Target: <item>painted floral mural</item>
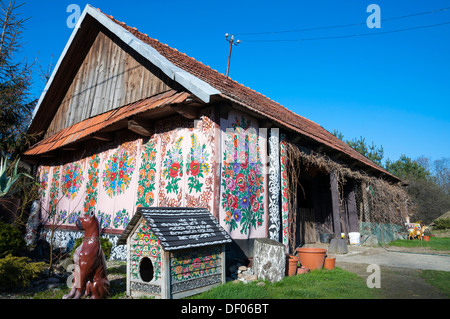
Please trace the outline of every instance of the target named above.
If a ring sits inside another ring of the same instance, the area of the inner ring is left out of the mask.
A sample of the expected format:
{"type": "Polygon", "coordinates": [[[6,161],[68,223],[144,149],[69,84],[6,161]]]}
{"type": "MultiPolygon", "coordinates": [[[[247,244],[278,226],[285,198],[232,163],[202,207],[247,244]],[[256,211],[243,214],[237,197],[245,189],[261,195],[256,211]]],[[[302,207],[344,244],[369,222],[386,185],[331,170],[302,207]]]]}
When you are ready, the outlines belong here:
{"type": "Polygon", "coordinates": [[[221,205],[225,212],[225,217],[222,222],[229,226],[230,232],[237,230],[242,234],[247,235],[252,227],[255,229],[262,227],[264,222],[264,203],[263,199],[264,187],[264,178],[262,172],[262,168],[258,136],[254,127],[251,126],[251,121],[242,117],[240,118],[236,117],[231,129],[227,129],[224,143],[225,143],[223,158],[221,182],[222,189],[221,196],[221,205]]]}
{"type": "Polygon", "coordinates": [[[126,150],[119,147],[109,158],[104,168],[103,175],[103,185],[107,193],[111,198],[124,192],[129,187],[134,170],[135,166],[135,157],[126,150]]]}
{"type": "Polygon", "coordinates": [[[76,163],[71,163],[63,166],[62,174],[61,179],[61,188],[62,194],[66,197],[70,199],[74,199],[76,197],[84,179],[83,175],[83,171],[82,167],[80,163],[74,162],[76,163]]]}

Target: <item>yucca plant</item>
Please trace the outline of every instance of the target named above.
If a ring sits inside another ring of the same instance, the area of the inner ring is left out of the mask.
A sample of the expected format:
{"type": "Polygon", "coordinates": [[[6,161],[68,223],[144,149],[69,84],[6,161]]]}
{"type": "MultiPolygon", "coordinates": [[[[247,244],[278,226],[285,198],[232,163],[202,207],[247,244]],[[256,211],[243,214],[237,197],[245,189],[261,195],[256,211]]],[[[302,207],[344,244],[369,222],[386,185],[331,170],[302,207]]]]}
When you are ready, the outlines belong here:
{"type": "Polygon", "coordinates": [[[17,160],[12,173],[9,177],[7,171],[8,167],[6,158],[2,158],[0,161],[0,198],[16,193],[20,189],[14,189],[14,185],[19,179],[19,178],[23,176],[32,179],[34,178],[27,174],[26,173],[18,172],[18,168],[19,160],[17,160]]]}

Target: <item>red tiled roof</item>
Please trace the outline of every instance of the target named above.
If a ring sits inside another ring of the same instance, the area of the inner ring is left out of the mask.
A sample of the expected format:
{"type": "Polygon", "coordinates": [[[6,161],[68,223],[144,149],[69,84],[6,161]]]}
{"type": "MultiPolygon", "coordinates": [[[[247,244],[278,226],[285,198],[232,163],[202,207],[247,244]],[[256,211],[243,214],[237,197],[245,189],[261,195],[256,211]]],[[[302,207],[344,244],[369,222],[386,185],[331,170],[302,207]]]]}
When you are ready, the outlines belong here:
{"type": "Polygon", "coordinates": [[[166,92],[135,102],[129,104],[98,115],[87,119],[66,128],[55,134],[40,141],[27,150],[24,154],[30,156],[44,154],[57,149],[68,145],[91,135],[119,121],[148,110],[167,105],[180,103],[186,100],[191,95],[186,92],[176,92],[174,89],[166,92]]]}
{"type": "Polygon", "coordinates": [[[129,27],[124,23],[118,21],[111,16],[105,14],[108,18],[128,31],[145,43],[157,50],[162,56],[181,69],[199,78],[221,92],[223,97],[238,103],[247,108],[253,111],[263,115],[281,125],[291,129],[296,132],[300,133],[318,142],[341,152],[360,162],[385,174],[397,180],[399,179],[388,172],[352,148],[347,144],[333,135],[318,124],[303,117],[291,111],[278,103],[255,91],[231,79],[183,53],[164,44],[140,32],[135,28],[129,27]]]}

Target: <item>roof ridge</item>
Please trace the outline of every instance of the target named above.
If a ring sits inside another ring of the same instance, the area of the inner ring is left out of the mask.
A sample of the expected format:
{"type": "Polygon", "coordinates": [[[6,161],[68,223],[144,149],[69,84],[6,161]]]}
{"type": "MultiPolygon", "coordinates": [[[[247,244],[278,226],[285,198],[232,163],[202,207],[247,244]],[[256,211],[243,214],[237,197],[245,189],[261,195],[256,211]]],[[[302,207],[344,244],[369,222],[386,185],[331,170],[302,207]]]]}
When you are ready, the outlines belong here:
{"type": "Polygon", "coordinates": [[[255,90],[250,87],[246,86],[246,85],[235,80],[218,71],[210,66],[192,57],[181,51],[176,48],[172,47],[166,43],[164,43],[155,38],[150,37],[147,33],[143,33],[136,28],[137,27],[132,27],[128,25],[124,22],[119,21],[113,17],[113,16],[101,11],[100,9],[96,9],[102,13],[114,22],[126,28],[132,29],[136,32],[152,41],[154,41],[161,45],[166,47],[171,50],[175,51],[196,63],[197,63],[210,70],[224,77],[223,81],[229,81],[233,82],[242,87],[255,93],[277,105],[285,109],[291,113],[301,117],[315,124],[320,126],[321,125],[301,115],[296,113],[285,106],[276,101],[262,93],[255,90]]]}
{"type": "Polygon", "coordinates": [[[387,171],[363,155],[352,148],[346,143],[335,136],[319,124],[293,111],[263,94],[229,77],[198,60],[150,36],[139,31],[136,27],[131,27],[98,9],[96,9],[107,17],[131,33],[137,38],[150,46],[157,51],[172,64],[199,79],[207,83],[218,91],[226,98],[230,98],[246,105],[250,108],[271,117],[278,122],[287,124],[308,136],[314,136],[319,139],[319,142],[330,145],[335,148],[360,161],[369,166],[375,167],[379,170],[389,174],[387,171]],[[279,113],[288,112],[283,117],[293,115],[291,119],[286,122],[279,113]],[[182,57],[189,60],[183,61],[182,57]],[[214,74],[207,74],[212,71],[214,74]]]}

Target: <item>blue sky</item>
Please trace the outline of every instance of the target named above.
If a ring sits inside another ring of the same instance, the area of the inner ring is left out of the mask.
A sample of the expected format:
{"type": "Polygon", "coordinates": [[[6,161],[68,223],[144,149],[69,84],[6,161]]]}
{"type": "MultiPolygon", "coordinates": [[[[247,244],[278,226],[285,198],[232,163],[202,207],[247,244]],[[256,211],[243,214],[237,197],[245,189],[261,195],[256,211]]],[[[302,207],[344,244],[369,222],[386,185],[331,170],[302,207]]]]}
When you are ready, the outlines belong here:
{"type": "Polygon", "coordinates": [[[82,9],[88,3],[158,40],[171,46],[222,73],[226,72],[229,44],[224,37],[225,33],[236,34],[241,43],[233,48],[230,71],[230,77],[274,100],[331,131],[338,128],[347,140],[362,136],[370,143],[384,146],[385,158],[396,160],[403,154],[415,159],[423,155],[434,160],[450,156],[450,24],[407,31],[355,37],[302,41],[278,41],[342,36],[384,32],[450,22],[450,9],[399,19],[388,19],[450,7],[450,1],[399,1],[363,0],[269,1],[178,1],[118,1],[114,0],[66,1],[39,0],[26,3],[20,10],[24,17],[30,17],[23,34],[24,48],[20,58],[37,61],[32,94],[38,97],[44,86],[38,75],[39,66],[46,69],[52,60],[55,65],[72,31],[65,22],[71,13],[66,11],[69,4],[77,4],[82,9]],[[366,10],[369,4],[376,4],[380,7],[381,29],[371,29],[364,23],[370,14],[366,10]],[[271,32],[343,25],[356,24],[350,27],[322,29],[311,31],[249,35],[243,33],[271,32]]]}

